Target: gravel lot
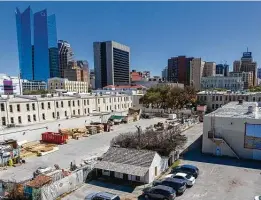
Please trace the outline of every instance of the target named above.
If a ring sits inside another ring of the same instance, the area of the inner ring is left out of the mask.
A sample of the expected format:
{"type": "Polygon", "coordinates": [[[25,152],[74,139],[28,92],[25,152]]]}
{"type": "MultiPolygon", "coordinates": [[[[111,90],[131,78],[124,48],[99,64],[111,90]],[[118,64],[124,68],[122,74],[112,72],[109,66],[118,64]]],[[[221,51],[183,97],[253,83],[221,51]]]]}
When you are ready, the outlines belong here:
{"type": "Polygon", "coordinates": [[[131,131],[135,131],[136,129],[135,125],[142,126],[140,127],[144,128],[160,121],[166,120],[162,118],[154,118],[152,119],[142,119],[139,121],[128,124],[124,124],[116,126],[114,126],[114,130],[108,133],[108,132],[103,133],[91,136],[87,138],[82,138],[79,140],[70,140],[67,144],[59,146],[59,151],[46,155],[42,157],[34,157],[26,159],[26,164],[22,165],[18,167],[8,168],[8,170],[0,171],[0,179],[5,180],[14,180],[19,181],[28,179],[32,177],[32,173],[40,166],[52,166],[57,163],[61,168],[69,168],[70,162],[74,161],[79,164],[82,160],[87,158],[91,156],[100,156],[108,150],[110,143],[111,139],[117,135],[131,131]]]}

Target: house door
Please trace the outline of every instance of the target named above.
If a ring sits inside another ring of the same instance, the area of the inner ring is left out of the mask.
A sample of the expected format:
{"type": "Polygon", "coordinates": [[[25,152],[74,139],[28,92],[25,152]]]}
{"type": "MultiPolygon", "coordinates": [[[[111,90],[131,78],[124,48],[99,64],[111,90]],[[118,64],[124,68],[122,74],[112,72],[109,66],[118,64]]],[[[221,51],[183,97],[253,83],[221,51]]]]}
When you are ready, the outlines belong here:
{"type": "Polygon", "coordinates": [[[113,178],[115,177],[115,172],[114,171],[110,171],[110,177],[113,178]]]}
{"type": "Polygon", "coordinates": [[[221,148],[222,147],[218,146],[216,148],[216,156],[221,156],[221,148]]]}
{"type": "Polygon", "coordinates": [[[97,169],[97,174],[98,178],[100,176],[102,176],[102,170],[101,169],[97,169]]]}
{"type": "Polygon", "coordinates": [[[123,180],[128,180],[128,174],[123,174],[123,180]]]}

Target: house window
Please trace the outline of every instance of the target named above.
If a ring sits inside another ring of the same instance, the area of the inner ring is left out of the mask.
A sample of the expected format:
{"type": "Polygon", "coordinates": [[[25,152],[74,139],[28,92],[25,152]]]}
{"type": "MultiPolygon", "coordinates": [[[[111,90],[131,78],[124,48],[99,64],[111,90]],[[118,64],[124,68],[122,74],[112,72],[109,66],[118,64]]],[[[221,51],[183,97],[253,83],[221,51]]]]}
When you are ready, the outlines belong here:
{"type": "Polygon", "coordinates": [[[36,121],[36,115],[34,114],[33,116],[33,120],[36,121]]]}
{"type": "Polygon", "coordinates": [[[63,109],[63,101],[61,101],[61,106],[63,109]]]}
{"type": "Polygon", "coordinates": [[[18,116],[18,123],[21,124],[22,123],[21,118],[21,116],[18,116]]]}
{"type": "Polygon", "coordinates": [[[55,118],[55,113],[53,111],[52,114],[53,118],[55,118]]]}
{"type": "Polygon", "coordinates": [[[9,105],[9,108],[10,112],[13,112],[13,109],[12,105],[9,105]]]}
{"type": "Polygon", "coordinates": [[[45,114],[43,113],[42,115],[42,119],[45,120],[45,114]]]}
{"type": "Polygon", "coordinates": [[[69,100],[68,102],[68,107],[72,106],[71,105],[71,102],[69,100]]]}
{"type": "Polygon", "coordinates": [[[20,104],[17,104],[17,111],[20,112],[20,104]]]}
{"type": "Polygon", "coordinates": [[[31,119],[29,114],[28,117],[28,122],[31,122],[31,119]]]}
{"type": "Polygon", "coordinates": [[[1,103],[1,111],[5,111],[4,103],[1,103]]]}
{"type": "Polygon", "coordinates": [[[9,119],[11,120],[11,124],[14,124],[14,118],[12,117],[9,119]]]}
{"type": "Polygon", "coordinates": [[[32,110],[35,110],[35,103],[32,103],[32,110]]]}
{"type": "Polygon", "coordinates": [[[44,103],[42,102],[41,104],[41,108],[44,109],[44,103]]]}
{"type": "Polygon", "coordinates": [[[6,124],[6,118],[4,117],[2,117],[2,125],[5,126],[6,124]]]}
{"type": "Polygon", "coordinates": [[[158,174],[158,171],[156,166],[154,172],[155,170],[155,176],[159,175],[158,174]]]}
{"type": "Polygon", "coordinates": [[[30,110],[29,104],[26,104],[27,110],[27,111],[31,111],[30,110]]]}

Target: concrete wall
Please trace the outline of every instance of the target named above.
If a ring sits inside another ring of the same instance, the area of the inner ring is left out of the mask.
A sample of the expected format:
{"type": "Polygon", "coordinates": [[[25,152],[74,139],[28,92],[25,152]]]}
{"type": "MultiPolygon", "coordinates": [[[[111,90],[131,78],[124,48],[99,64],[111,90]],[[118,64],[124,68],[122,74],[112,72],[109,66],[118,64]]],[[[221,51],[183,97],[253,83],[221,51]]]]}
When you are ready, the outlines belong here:
{"type": "MultiPolygon", "coordinates": [[[[222,136],[229,143],[240,158],[249,159],[253,159],[254,150],[255,151],[261,151],[261,150],[255,150],[244,148],[245,125],[245,123],[256,124],[261,124],[261,120],[259,119],[253,119],[245,118],[247,119],[239,118],[238,118],[215,117],[215,131],[217,136],[222,136]]],[[[203,134],[202,147],[202,152],[205,153],[215,154],[216,152],[216,148],[219,147],[222,155],[235,157],[233,156],[235,156],[231,150],[225,143],[221,143],[220,145],[216,144],[211,140],[208,137],[208,133],[211,129],[211,116],[204,116],[203,134]]]]}

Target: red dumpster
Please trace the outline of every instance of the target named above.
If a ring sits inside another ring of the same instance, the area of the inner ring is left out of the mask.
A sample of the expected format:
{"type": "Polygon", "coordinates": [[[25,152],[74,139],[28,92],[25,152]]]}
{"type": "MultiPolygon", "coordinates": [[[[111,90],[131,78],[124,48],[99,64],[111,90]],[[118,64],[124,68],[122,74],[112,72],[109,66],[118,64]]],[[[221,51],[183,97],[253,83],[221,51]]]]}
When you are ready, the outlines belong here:
{"type": "Polygon", "coordinates": [[[42,134],[42,141],[50,143],[59,144],[64,144],[68,138],[68,136],[59,134],[59,133],[50,132],[46,132],[42,134]]]}

